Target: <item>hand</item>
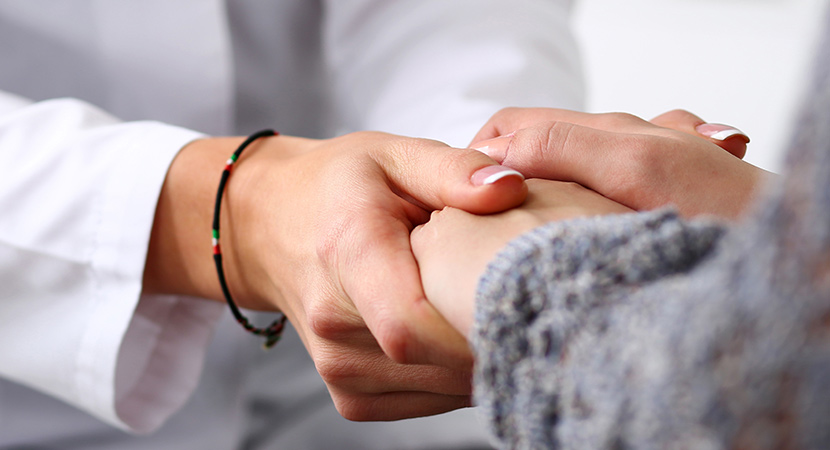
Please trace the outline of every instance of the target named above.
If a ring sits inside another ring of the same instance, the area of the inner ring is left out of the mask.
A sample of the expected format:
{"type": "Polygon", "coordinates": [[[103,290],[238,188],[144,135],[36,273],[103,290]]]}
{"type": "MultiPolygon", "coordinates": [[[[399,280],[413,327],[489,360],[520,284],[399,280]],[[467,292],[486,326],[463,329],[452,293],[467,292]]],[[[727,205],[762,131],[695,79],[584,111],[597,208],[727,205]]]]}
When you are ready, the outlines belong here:
{"type": "MultiPolygon", "coordinates": [[[[480,152],[450,148],[438,142],[374,133],[359,133],[322,141],[281,136],[257,141],[241,156],[228,183],[223,204],[222,245],[229,287],[241,307],[283,311],[297,330],[328,387],[337,408],[344,417],[356,420],[387,420],[438,413],[469,405],[471,356],[464,340],[425,299],[408,237],[412,227],[427,220],[430,210],[450,205],[480,213],[496,212],[521,204],[527,191],[520,174],[512,175],[480,152]]],[[[240,139],[212,139],[198,141],[185,148],[173,163],[160,199],[145,279],[145,289],[171,293],[187,293],[222,300],[205,233],[192,240],[193,230],[209,229],[211,205],[222,166],[240,139]],[[186,216],[191,212],[204,210],[208,217],[186,216]],[[206,185],[197,196],[193,186],[206,185]],[[175,260],[195,256],[198,261],[175,260]]]]}
{"type": "Polygon", "coordinates": [[[461,334],[468,336],[472,324],[475,294],[479,277],[484,273],[486,266],[509,241],[527,231],[548,222],[586,216],[632,212],[628,208],[574,183],[532,179],[527,181],[529,188],[528,198],[522,206],[502,213],[483,216],[471,214],[455,208],[445,208],[439,212],[433,212],[429,222],[416,228],[411,235],[412,247],[418,262],[425,291],[429,300],[461,334]]]}
{"type": "MultiPolygon", "coordinates": [[[[651,209],[673,203],[684,216],[707,214],[733,219],[740,217],[750,203],[759,187],[770,174],[741,160],[713,143],[719,140],[702,136],[698,130],[710,132],[699,118],[683,111],[674,111],[653,120],[673,127],[666,128],[627,114],[591,114],[551,109],[506,109],[496,114],[475,138],[484,140],[473,144],[497,161],[521,171],[526,176],[576,182],[636,210],[651,209]]],[[[743,134],[733,134],[723,146],[739,156],[744,155],[740,145],[735,145],[734,140],[748,141],[743,134]]]]}
{"type": "Polygon", "coordinates": [[[709,123],[688,111],[677,109],[662,114],[650,120],[652,124],[682,132],[692,136],[704,139],[719,147],[740,159],[745,156],[750,138],[740,130],[729,125],[714,123],[709,123]]]}

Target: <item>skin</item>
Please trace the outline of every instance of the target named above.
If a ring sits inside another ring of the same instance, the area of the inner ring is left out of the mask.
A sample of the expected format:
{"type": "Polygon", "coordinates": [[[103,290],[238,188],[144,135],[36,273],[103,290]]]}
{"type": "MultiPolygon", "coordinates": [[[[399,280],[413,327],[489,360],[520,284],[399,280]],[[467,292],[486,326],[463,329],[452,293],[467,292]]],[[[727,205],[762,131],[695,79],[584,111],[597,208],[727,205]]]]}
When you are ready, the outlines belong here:
{"type": "Polygon", "coordinates": [[[740,160],[746,151],[747,136],[739,135],[725,141],[712,140],[698,133],[696,128],[705,122],[693,114],[679,110],[669,112],[648,122],[627,114],[590,114],[548,109],[506,109],[495,115],[478,134],[472,145],[504,164],[517,169],[527,176],[556,180],[527,179],[530,191],[527,201],[521,207],[499,214],[477,215],[451,208],[433,213],[429,222],[416,228],[411,235],[413,250],[418,261],[425,290],[430,301],[460,333],[468,337],[473,319],[476,286],[489,261],[512,239],[531,229],[551,221],[652,209],[672,204],[685,216],[709,215],[726,220],[738,219],[747,209],[760,186],[771,174],[740,160]]]}
{"type": "Polygon", "coordinates": [[[521,207],[497,214],[487,215],[476,215],[454,208],[445,208],[441,211],[433,212],[429,222],[416,228],[411,235],[412,247],[419,264],[425,291],[430,301],[461,334],[468,336],[472,325],[475,293],[478,280],[489,262],[510,241],[525,232],[549,222],[587,216],[628,213],[631,209],[606,198],[575,183],[533,179],[528,181],[529,193],[527,200],[521,207]]]}
{"type": "Polygon", "coordinates": [[[618,113],[592,114],[553,109],[531,108],[508,108],[494,115],[474,139],[473,147],[482,148],[494,159],[523,173],[526,177],[576,182],[635,210],[652,209],[672,204],[685,216],[711,215],[736,220],[745,212],[759,186],[772,175],[741,160],[748,140],[745,135],[737,135],[723,142],[700,135],[695,128],[705,122],[689,112],[678,110],[661,115],[650,122],[629,114],[618,113]]]}
{"type": "MultiPolygon", "coordinates": [[[[425,299],[409,239],[411,229],[427,220],[431,210],[451,206],[482,214],[502,211],[522,203],[528,190],[521,176],[508,176],[488,185],[481,184],[484,175],[499,170],[490,158],[473,150],[452,149],[435,141],[405,138],[379,133],[357,133],[329,140],[314,140],[283,136],[261,139],[247,148],[235,166],[224,195],[220,228],[226,275],[233,297],[242,308],[284,312],[297,330],[343,417],[354,420],[389,420],[440,413],[469,405],[471,357],[465,341],[425,299]]],[[[204,138],[185,147],[171,165],[159,199],[145,271],[144,288],[147,293],[191,295],[224,302],[213,264],[209,233],[216,190],[224,162],[244,138],[204,138]]]]}
{"type": "MultiPolygon", "coordinates": [[[[523,203],[528,188],[520,177],[509,176],[484,186],[481,181],[502,168],[479,151],[453,149],[434,141],[363,132],[323,141],[283,136],[258,140],[240,158],[224,194],[221,229],[226,275],[234,298],[242,308],[284,312],[297,330],[343,417],[354,420],[390,420],[438,413],[469,405],[471,356],[454,317],[463,315],[427,301],[410,242],[410,230],[428,220],[430,212],[450,206],[434,218],[454,217],[465,211],[476,214],[499,213],[523,203]]],[[[679,194],[663,177],[678,175],[678,168],[695,167],[695,171],[679,173],[683,188],[712,170],[730,173],[736,157],[717,150],[732,159],[689,166],[683,152],[685,135],[706,142],[682,120],[668,124],[683,131],[663,129],[625,115],[589,116],[555,110],[506,110],[493,117],[476,139],[489,141],[492,157],[533,176],[580,182],[603,195],[570,183],[538,187],[523,208],[492,219],[498,239],[486,240],[463,279],[472,281],[505,241],[547,220],[652,207],[676,199],[684,213],[695,214],[705,209],[679,194]],[[666,143],[680,156],[673,166],[659,150],[666,143]],[[514,136],[498,138],[508,130],[514,136]]],[[[185,147],[172,164],[159,199],[145,271],[144,288],[147,293],[188,295],[223,301],[212,260],[208,236],[215,191],[223,163],[244,138],[204,138],[185,147]]],[[[424,273],[426,267],[441,265],[426,258],[420,270],[431,296],[441,295],[431,280],[442,273],[424,273]]],[[[443,256],[464,267],[464,248],[443,256]]],[[[724,197],[735,201],[736,192],[726,191],[724,197]]],[[[465,282],[470,300],[474,283],[465,282]]]]}

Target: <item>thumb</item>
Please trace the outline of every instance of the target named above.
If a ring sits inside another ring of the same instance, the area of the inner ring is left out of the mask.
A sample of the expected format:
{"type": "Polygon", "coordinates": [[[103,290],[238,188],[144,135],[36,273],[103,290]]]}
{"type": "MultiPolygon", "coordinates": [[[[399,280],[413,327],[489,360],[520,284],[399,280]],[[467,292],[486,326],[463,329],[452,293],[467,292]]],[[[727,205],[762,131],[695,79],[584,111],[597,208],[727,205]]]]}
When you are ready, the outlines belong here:
{"type": "Polygon", "coordinates": [[[500,165],[481,152],[470,149],[455,149],[438,142],[407,138],[404,143],[373,154],[375,160],[399,193],[430,210],[451,206],[476,214],[485,214],[503,211],[522,204],[527,194],[527,187],[521,173],[511,168],[500,165]]]}

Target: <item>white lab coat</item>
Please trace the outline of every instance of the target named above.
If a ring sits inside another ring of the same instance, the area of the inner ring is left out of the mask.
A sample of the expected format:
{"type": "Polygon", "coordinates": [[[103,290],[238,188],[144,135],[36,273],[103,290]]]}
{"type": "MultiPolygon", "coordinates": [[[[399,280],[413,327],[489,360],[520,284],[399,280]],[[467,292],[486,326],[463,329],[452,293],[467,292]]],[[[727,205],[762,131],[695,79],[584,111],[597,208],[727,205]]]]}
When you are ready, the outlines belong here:
{"type": "MultiPolygon", "coordinates": [[[[142,433],[156,431],[154,448],[228,448],[239,446],[243,434],[260,433],[249,445],[263,445],[264,430],[278,429],[291,440],[274,441],[293,448],[326,448],[325,437],[353,427],[339,422],[327,433],[311,432],[322,415],[334,414],[319,380],[307,378],[314,370],[293,334],[265,359],[268,372],[249,373],[263,359],[252,340],[225,322],[222,305],[199,299],[141,296],[141,280],[155,204],[167,168],[180,147],[202,135],[246,134],[267,126],[286,133],[320,138],[364,128],[439,139],[462,147],[493,112],[506,105],[580,107],[582,94],[577,57],[567,23],[569,0],[225,0],[140,1],[28,0],[0,3],[0,152],[5,168],[0,191],[0,448],[32,444],[69,448],[142,448],[150,440],[138,440],[116,428],[142,433]],[[242,412],[258,406],[294,409],[283,412],[286,424],[252,425],[242,412]],[[251,384],[270,389],[260,404],[245,403],[251,384]],[[311,402],[320,407],[302,415],[311,402]]],[[[408,421],[393,425],[355,425],[380,436],[386,428],[405,434],[408,421]]],[[[418,448],[415,441],[431,439],[416,432],[411,446],[397,443],[376,448],[418,448]]],[[[333,436],[346,449],[350,440],[333,436]]],[[[428,429],[450,420],[438,419],[428,429]]]]}

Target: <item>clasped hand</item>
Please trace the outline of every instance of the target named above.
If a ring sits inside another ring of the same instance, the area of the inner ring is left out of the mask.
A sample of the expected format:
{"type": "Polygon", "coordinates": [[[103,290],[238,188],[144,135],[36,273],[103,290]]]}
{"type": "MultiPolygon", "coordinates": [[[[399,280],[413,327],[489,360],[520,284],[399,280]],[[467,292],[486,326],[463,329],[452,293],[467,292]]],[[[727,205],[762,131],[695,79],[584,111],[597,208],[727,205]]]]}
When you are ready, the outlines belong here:
{"type": "Polygon", "coordinates": [[[425,299],[409,239],[411,228],[426,221],[431,210],[452,206],[479,213],[498,212],[522,203],[527,191],[521,177],[494,163],[489,157],[472,150],[452,149],[438,142],[365,132],[322,141],[284,137],[274,139],[241,164],[235,176],[256,184],[230,186],[245,195],[230,198],[232,225],[246,238],[233,246],[247,251],[253,266],[240,285],[257,287],[249,299],[273,303],[287,315],[305,343],[341,414],[350,419],[393,419],[437,413],[469,405],[471,357],[465,341],[454,331],[425,299]]]}
{"type": "MultiPolygon", "coordinates": [[[[697,118],[681,111],[670,113],[650,123],[627,115],[593,115],[546,109],[508,109],[494,116],[475,139],[481,151],[451,148],[439,142],[364,131],[325,141],[281,136],[257,140],[238,161],[225,191],[221,229],[226,274],[232,294],[242,308],[284,311],[302,339],[342,416],[355,420],[389,420],[440,413],[469,405],[472,358],[464,336],[471,322],[475,285],[488,260],[512,238],[544,222],[584,215],[622,213],[673,204],[685,215],[708,213],[728,217],[738,217],[764,173],[740,160],[746,143],[734,139],[716,144],[697,133],[697,118]],[[502,163],[531,177],[558,181],[528,180],[502,163]]],[[[208,230],[219,172],[241,138],[207,138],[186,145],[171,165],[158,202],[145,271],[144,290],[149,293],[184,294],[224,301],[212,264],[210,242],[195,230],[208,230]]]]}
{"type": "MultiPolygon", "coordinates": [[[[283,311],[301,337],[342,416],[356,420],[388,420],[439,413],[469,405],[471,357],[465,341],[426,300],[410,244],[410,230],[428,219],[431,210],[452,206],[476,213],[498,212],[521,204],[528,190],[520,174],[499,165],[484,154],[470,149],[454,149],[435,141],[405,138],[381,133],[361,132],[323,141],[284,136],[259,139],[250,146],[235,165],[224,194],[221,229],[225,271],[231,293],[241,308],[283,311]]],[[[181,151],[170,168],[158,203],[145,272],[144,292],[192,295],[224,301],[212,264],[207,240],[197,231],[211,224],[209,215],[221,168],[241,138],[210,138],[193,142],[181,151]]]]}
{"type": "Polygon", "coordinates": [[[746,209],[767,173],[741,160],[746,151],[747,137],[729,127],[707,124],[695,115],[679,110],[664,114],[649,122],[628,114],[591,114],[551,109],[511,109],[496,114],[478,134],[472,145],[507,166],[518,169],[527,177],[530,191],[527,201],[522,206],[503,213],[481,216],[451,208],[435,213],[427,224],[417,227],[412,234],[412,243],[428,299],[458,331],[467,336],[471,328],[477,282],[490,260],[511,240],[524,232],[548,222],[586,216],[632,212],[672,205],[684,216],[707,215],[723,219],[738,219],[746,209]],[[728,132],[714,137],[706,136],[713,129],[728,132]]]}

